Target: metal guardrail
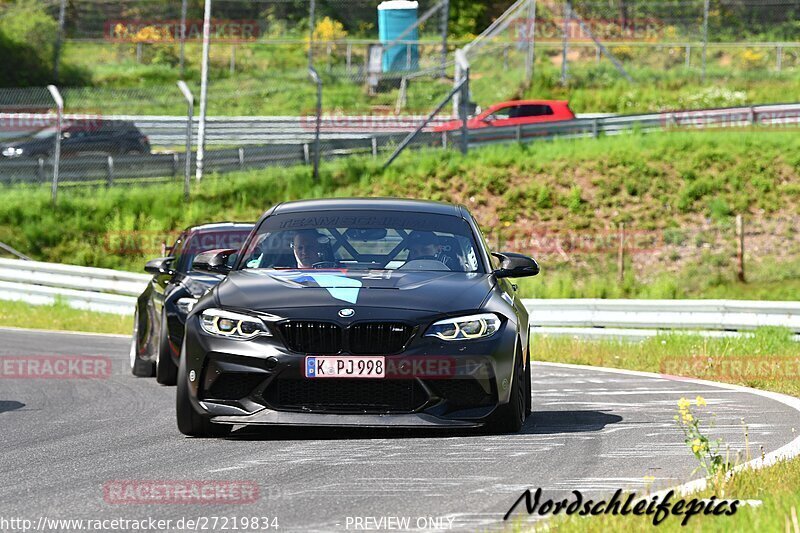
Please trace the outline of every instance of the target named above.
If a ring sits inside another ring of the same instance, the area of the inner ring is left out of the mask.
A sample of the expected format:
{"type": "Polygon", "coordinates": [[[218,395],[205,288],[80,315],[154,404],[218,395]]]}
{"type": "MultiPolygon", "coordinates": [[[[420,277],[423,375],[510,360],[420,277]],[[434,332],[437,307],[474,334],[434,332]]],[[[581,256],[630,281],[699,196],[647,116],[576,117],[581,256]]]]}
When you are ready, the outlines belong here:
{"type": "Polygon", "coordinates": [[[795,333],[795,339],[800,341],[800,302],[716,300],[614,300],[592,299],[524,299],[523,303],[530,313],[532,332],[560,336],[574,336],[582,338],[629,338],[642,339],[662,333],[666,330],[692,332],[714,337],[733,336],[762,327],[784,327],[795,333]]]}
{"type": "MultiPolygon", "coordinates": [[[[561,122],[503,127],[489,127],[470,130],[468,136],[470,146],[515,142],[524,143],[555,138],[580,138],[622,134],[633,131],[649,132],[680,128],[706,128],[743,127],[759,125],[784,126],[800,126],[800,104],[776,104],[744,107],[613,116],[598,116],[561,122]]],[[[184,154],[161,154],[112,156],[88,156],[62,159],[59,182],[101,182],[112,183],[118,179],[129,180],[176,177],[181,174],[184,164],[184,154]]],[[[312,143],[293,141],[206,151],[204,167],[207,171],[224,172],[277,165],[310,163],[312,152],[312,143]]],[[[321,144],[321,158],[326,159],[369,153],[375,157],[384,152],[393,150],[406,136],[406,131],[392,133],[377,133],[342,139],[324,139],[321,144]]],[[[0,160],[0,183],[47,183],[52,175],[52,161],[40,158],[0,160]]],[[[422,131],[410,146],[447,148],[460,145],[461,131],[446,132],[422,131]]]]}
{"type": "MultiPolygon", "coordinates": [[[[615,338],[642,339],[667,331],[682,331],[717,337],[739,335],[757,328],[770,326],[787,328],[796,334],[796,339],[800,341],[800,302],[774,302],[718,300],[613,300],[591,299],[524,299],[523,303],[529,312],[533,333],[591,338],[615,338]]],[[[0,259],[0,300],[16,300],[38,305],[61,301],[74,308],[128,315],[133,315],[136,298],[144,289],[149,279],[148,275],[96,268],[7,259],[0,259]]]]}

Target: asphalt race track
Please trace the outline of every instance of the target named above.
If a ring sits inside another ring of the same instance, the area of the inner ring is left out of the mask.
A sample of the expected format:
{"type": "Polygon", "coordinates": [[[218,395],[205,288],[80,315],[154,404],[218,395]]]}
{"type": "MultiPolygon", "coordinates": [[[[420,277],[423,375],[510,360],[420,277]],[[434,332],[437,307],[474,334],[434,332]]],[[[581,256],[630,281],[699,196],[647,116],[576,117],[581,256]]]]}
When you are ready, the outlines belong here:
{"type": "MultiPolygon", "coordinates": [[[[519,435],[496,436],[462,433],[293,429],[237,430],[230,439],[188,439],[178,433],[174,419],[174,388],[161,387],[152,379],[134,378],[129,371],[127,338],[0,329],[0,358],[30,355],[83,355],[111,357],[111,375],[103,379],[0,378],[0,517],[82,519],[123,518],[275,517],[282,531],[355,531],[354,517],[408,517],[432,530],[438,524],[464,530],[491,530],[503,528],[502,517],[524,490],[542,487],[548,497],[563,496],[575,489],[591,495],[610,495],[616,488],[639,489],[669,487],[689,480],[696,465],[673,419],[679,397],[704,396],[716,418],[712,436],[722,436],[734,452],[744,448],[743,418],[749,428],[752,456],[773,451],[794,439],[793,428],[800,428],[800,413],[782,403],[749,393],[690,382],[538,363],[533,369],[533,415],[519,435]],[[260,495],[254,503],[109,503],[104,497],[104,485],[121,480],[224,480],[256,482],[260,495]]],[[[515,516],[527,518],[521,505],[515,516]]]]}

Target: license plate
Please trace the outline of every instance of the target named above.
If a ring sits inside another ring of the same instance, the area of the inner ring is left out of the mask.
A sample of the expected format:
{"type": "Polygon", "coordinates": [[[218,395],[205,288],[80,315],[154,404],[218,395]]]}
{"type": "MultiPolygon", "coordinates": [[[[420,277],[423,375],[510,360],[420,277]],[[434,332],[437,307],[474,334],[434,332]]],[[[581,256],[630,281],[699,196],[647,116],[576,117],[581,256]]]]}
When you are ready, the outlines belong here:
{"type": "Polygon", "coordinates": [[[362,357],[311,356],[306,356],[305,378],[383,378],[385,374],[385,360],[384,356],[362,357]]]}

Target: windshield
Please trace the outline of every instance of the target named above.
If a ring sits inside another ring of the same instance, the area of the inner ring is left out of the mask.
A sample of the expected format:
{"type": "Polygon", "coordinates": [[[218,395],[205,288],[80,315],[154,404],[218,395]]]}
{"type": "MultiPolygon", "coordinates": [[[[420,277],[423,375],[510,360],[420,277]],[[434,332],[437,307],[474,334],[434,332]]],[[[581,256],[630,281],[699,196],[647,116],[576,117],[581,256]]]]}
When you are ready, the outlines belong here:
{"type": "Polygon", "coordinates": [[[466,221],[456,216],[385,211],[335,211],[279,214],[266,219],[248,245],[240,269],[326,269],[484,272],[478,258],[478,250],[470,227],[466,221]]]}

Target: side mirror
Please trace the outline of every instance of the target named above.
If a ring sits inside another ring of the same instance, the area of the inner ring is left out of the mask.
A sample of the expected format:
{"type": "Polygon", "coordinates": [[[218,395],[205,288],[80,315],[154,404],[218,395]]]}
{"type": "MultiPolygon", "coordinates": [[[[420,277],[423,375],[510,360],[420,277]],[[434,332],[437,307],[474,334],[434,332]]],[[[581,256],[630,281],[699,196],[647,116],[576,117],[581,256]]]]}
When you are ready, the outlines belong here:
{"type": "Polygon", "coordinates": [[[229,264],[229,258],[233,255],[238,253],[238,250],[230,249],[218,249],[216,250],[211,250],[198,254],[194,259],[192,263],[192,269],[199,271],[218,274],[227,274],[233,269],[229,264]]]}
{"type": "Polygon", "coordinates": [[[172,275],[176,272],[171,268],[171,264],[174,260],[174,257],[164,257],[151,260],[146,263],[144,270],[148,273],[155,275],[172,275]]]}
{"type": "Polygon", "coordinates": [[[521,254],[508,252],[498,253],[491,254],[501,260],[501,267],[492,273],[498,278],[516,278],[534,276],[538,274],[540,270],[538,263],[532,258],[521,254]]]}

